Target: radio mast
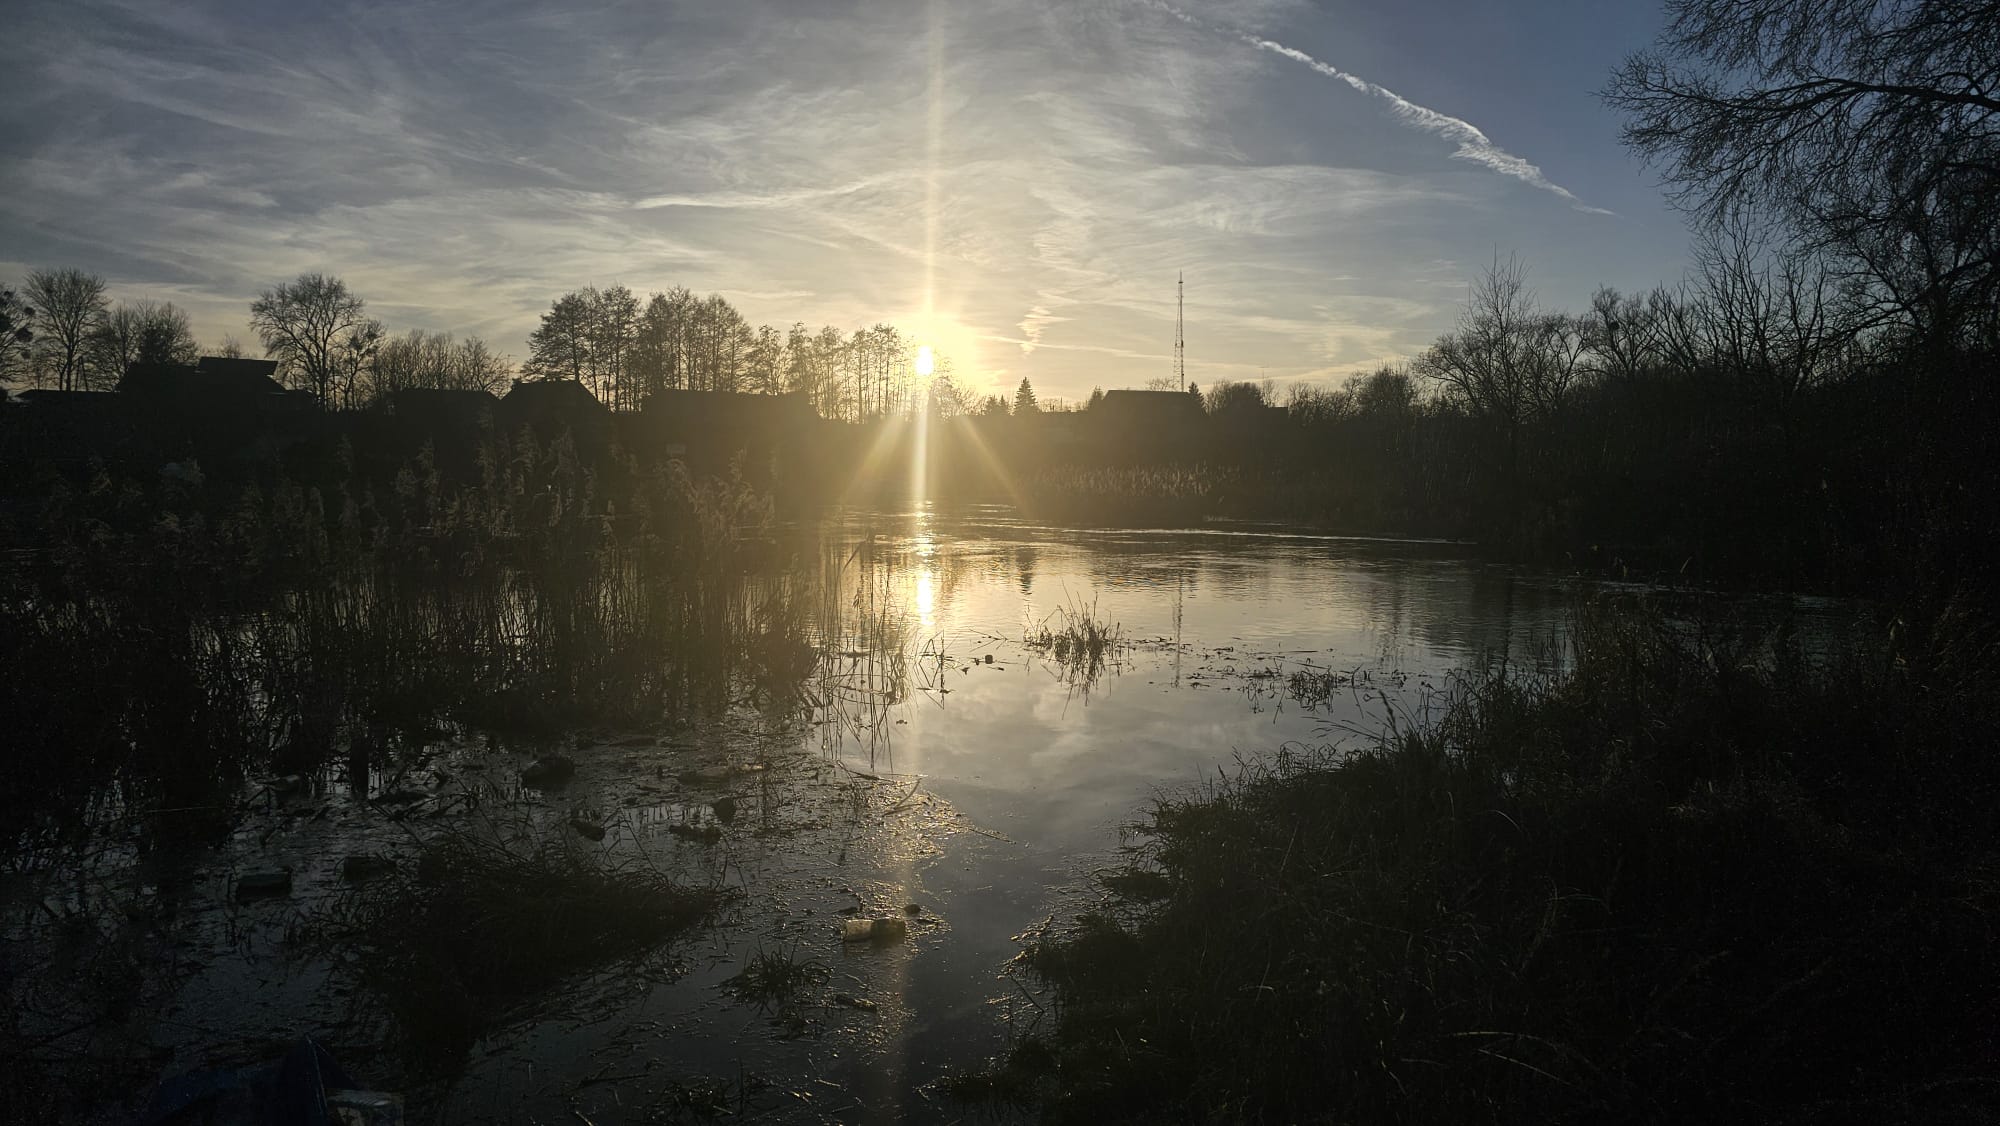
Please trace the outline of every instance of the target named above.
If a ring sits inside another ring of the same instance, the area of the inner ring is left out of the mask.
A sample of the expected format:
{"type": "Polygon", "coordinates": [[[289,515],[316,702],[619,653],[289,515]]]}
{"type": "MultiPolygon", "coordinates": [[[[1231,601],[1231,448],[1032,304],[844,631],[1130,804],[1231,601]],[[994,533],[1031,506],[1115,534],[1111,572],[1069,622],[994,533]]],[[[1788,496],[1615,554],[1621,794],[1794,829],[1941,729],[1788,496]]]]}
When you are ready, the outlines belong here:
{"type": "Polygon", "coordinates": [[[1184,317],[1184,273],[1177,273],[1177,301],[1176,334],[1174,348],[1174,376],[1179,389],[1184,391],[1187,386],[1187,376],[1185,362],[1184,317]]]}

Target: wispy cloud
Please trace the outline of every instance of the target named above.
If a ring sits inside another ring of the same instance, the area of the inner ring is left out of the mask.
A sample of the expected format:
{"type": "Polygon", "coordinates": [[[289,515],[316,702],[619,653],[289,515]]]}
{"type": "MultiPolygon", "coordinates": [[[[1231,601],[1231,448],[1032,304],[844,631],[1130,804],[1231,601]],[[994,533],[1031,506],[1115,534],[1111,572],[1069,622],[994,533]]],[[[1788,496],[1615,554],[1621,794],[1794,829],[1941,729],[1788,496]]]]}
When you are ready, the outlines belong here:
{"type": "Polygon", "coordinates": [[[1044,331],[1047,326],[1065,321],[1069,318],[1055,314],[1044,304],[1036,304],[1027,313],[1018,325],[1022,338],[1019,342],[1020,351],[1025,355],[1032,354],[1041,343],[1044,331]]]}
{"type": "Polygon", "coordinates": [[[1497,146],[1484,132],[1467,121],[1409,101],[1389,89],[1290,46],[1252,34],[1216,28],[1171,5],[1155,2],[1153,6],[1196,28],[1230,36],[1256,48],[1300,63],[1325,76],[1336,79],[1356,90],[1387,102],[1397,118],[1417,129],[1439,136],[1458,144],[1452,157],[1472,162],[1561,197],[1579,211],[1609,215],[1610,210],[1587,205],[1572,192],[1548,179],[1538,166],[1497,146]]]}
{"type": "Polygon", "coordinates": [[[0,283],[38,265],[75,265],[105,274],[118,298],[169,297],[190,310],[204,339],[238,334],[256,291],[305,270],[341,274],[392,327],[476,333],[515,356],[553,297],[586,284],[723,292],[755,323],[922,324],[929,290],[960,375],[984,392],[1030,378],[1044,394],[1081,398],[1093,386],[1130,386],[1171,369],[1175,273],[1186,270],[1189,361],[1198,378],[1295,377],[1417,350],[1449,322],[1457,297],[1425,263],[1483,259],[1497,229],[1573,220],[1514,181],[1578,200],[1478,130],[1288,47],[1324,18],[1301,0],[1212,0],[1200,33],[1136,0],[731,0],[606,0],[556,13],[536,0],[325,0],[246,21],[228,0],[22,0],[0,45],[0,283]],[[1463,168],[1370,166],[1384,149],[1439,148],[1452,141],[1463,168]],[[1313,77],[1274,83],[1271,52],[1368,96],[1326,98],[1313,77]]]}

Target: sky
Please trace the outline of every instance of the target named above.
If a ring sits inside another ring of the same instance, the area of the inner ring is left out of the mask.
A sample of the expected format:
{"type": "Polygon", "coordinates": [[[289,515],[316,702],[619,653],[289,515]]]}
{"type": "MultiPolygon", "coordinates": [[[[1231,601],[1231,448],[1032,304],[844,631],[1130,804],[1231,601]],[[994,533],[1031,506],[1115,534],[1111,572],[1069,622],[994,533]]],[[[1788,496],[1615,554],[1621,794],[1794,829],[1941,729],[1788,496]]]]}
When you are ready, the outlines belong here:
{"type": "Polygon", "coordinates": [[[9,5],[0,52],[0,285],[42,266],[77,266],[105,276],[114,298],[169,300],[188,310],[204,343],[233,334],[254,352],[246,311],[259,290],[307,271],[340,275],[387,327],[476,335],[515,358],[553,298],[586,285],[721,292],[755,324],[857,327],[888,321],[950,357],[960,381],[985,392],[1030,379],[1043,397],[1076,398],[1172,374],[1177,275],[1184,274],[1188,377],[1326,381],[1412,356],[1452,324],[1471,280],[1498,257],[1517,256],[1545,303],[1579,309],[1599,284],[1635,289],[1678,278],[1686,262],[1686,226],[1618,140],[1619,118],[1595,98],[1621,57],[1648,44],[1662,19],[1654,3],[1199,0],[603,0],[567,7],[542,0],[326,0],[320,3],[28,0],[9,5]]]}

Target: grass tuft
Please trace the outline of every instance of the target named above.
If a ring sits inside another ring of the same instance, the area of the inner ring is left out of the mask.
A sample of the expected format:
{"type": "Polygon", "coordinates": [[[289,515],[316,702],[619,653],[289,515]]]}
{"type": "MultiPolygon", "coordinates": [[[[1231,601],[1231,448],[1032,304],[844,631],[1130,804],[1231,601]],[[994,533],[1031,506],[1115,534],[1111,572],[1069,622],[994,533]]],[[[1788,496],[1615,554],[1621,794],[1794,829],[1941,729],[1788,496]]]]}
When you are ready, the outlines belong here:
{"type": "Polygon", "coordinates": [[[809,990],[825,985],[831,976],[828,967],[815,959],[801,958],[796,946],[775,951],[758,950],[742,971],[723,982],[723,988],[739,999],[763,1006],[789,1004],[809,990]]]}
{"type": "Polygon", "coordinates": [[[1095,600],[1088,604],[1076,601],[1059,608],[1037,626],[1027,630],[1022,640],[1025,647],[1055,664],[1069,683],[1084,687],[1093,684],[1110,663],[1118,660],[1126,646],[1120,626],[1098,618],[1095,600]]]}

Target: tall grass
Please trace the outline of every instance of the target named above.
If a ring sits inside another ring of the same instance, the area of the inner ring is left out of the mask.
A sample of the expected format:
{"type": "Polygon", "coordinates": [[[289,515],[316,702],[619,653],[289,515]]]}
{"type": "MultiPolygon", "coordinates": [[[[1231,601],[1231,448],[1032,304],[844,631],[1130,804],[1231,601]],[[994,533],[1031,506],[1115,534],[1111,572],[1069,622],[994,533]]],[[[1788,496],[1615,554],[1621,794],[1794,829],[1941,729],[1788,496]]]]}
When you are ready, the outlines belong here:
{"type": "Polygon", "coordinates": [[[1237,471],[1229,467],[1198,464],[1127,467],[1056,465],[1041,467],[1026,479],[1027,507],[1034,516],[1063,523],[1093,523],[1117,525],[1180,525],[1196,523],[1218,508],[1218,499],[1238,477],[1237,471]]]}
{"type": "Polygon", "coordinates": [[[2000,932],[1991,800],[2000,777],[1987,736],[1999,702],[1992,663],[1965,664],[1961,644],[1907,651],[1880,634],[1815,654],[1781,639],[1683,625],[1644,611],[1598,607],[1582,615],[1568,670],[1527,680],[1499,670],[1462,681],[1439,723],[1393,732],[1364,752],[1289,754],[1203,794],[1163,801],[1139,824],[1137,870],[1110,880],[1098,908],[1026,949],[1024,966],[1050,986],[1057,1008],[984,1089],[1031,1097],[1050,1121],[1628,1122],[1984,1120],[2000,1110],[2000,978],[1987,955],[2000,932]]]}

